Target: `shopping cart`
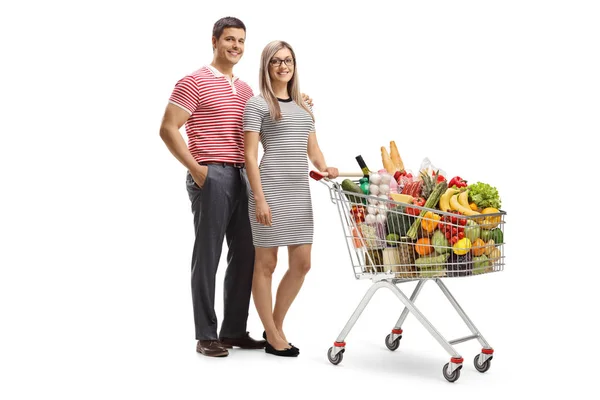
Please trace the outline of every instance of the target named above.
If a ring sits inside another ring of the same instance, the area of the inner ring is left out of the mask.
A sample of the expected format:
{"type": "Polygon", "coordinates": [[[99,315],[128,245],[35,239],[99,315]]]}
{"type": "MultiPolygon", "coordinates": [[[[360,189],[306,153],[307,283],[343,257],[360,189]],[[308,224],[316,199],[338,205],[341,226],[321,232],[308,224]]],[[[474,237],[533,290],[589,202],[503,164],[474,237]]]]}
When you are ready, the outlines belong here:
{"type": "Polygon", "coordinates": [[[387,200],[377,196],[371,196],[344,191],[339,184],[312,170],[310,176],[328,187],[331,200],[337,207],[354,273],[356,279],[371,279],[373,283],[326,355],[333,365],[341,363],[346,346],[345,339],[376,291],[382,288],[389,288],[405,306],[392,331],[385,337],[385,344],[389,350],[394,351],[399,347],[403,332],[402,325],[410,311],[447,352],[451,357],[450,362],[443,366],[443,375],[450,383],[458,380],[464,360],[452,345],[477,339],[482,347],[481,353],[475,356],[474,365],[477,371],[484,373],[490,368],[494,351],[466,314],[443,282],[443,278],[464,277],[502,271],[504,264],[504,225],[506,212],[468,216],[387,200]],[[471,335],[447,341],[414,304],[424,285],[429,279],[435,282],[471,331],[471,335]],[[444,231],[460,230],[473,240],[470,248],[457,248],[448,242],[426,240],[432,233],[423,229],[440,222],[440,217],[444,222],[444,231]],[[379,214],[386,217],[368,223],[364,221],[364,211],[370,206],[379,208],[379,214]],[[417,280],[418,282],[410,298],[403,293],[398,284],[417,280]],[[406,234],[414,224],[419,235],[401,236],[397,232],[406,234]]]}

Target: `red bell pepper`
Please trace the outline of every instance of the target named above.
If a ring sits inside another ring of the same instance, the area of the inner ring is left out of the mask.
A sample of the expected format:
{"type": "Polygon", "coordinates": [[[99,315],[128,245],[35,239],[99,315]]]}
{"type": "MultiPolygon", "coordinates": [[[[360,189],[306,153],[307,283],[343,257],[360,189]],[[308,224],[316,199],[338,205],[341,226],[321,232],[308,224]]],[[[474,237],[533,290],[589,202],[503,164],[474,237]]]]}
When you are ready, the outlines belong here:
{"type": "Polygon", "coordinates": [[[460,188],[466,187],[468,186],[467,181],[463,179],[459,176],[456,176],[452,178],[448,184],[449,187],[457,186],[455,187],[460,188]]]}

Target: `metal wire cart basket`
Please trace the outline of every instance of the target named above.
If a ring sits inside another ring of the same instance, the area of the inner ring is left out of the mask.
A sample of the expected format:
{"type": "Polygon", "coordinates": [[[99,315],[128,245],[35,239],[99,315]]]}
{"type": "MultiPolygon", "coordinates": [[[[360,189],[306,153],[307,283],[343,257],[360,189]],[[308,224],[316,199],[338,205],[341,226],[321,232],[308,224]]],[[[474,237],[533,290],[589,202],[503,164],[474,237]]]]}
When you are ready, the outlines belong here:
{"type": "Polygon", "coordinates": [[[476,355],[473,366],[480,372],[486,372],[490,367],[494,351],[466,314],[443,282],[445,278],[465,277],[502,271],[504,266],[504,226],[506,213],[502,211],[492,214],[466,215],[392,201],[381,197],[345,191],[338,183],[323,177],[313,171],[310,176],[327,186],[331,200],[337,207],[348,251],[356,279],[371,279],[373,283],[326,355],[333,365],[341,363],[345,349],[345,339],[376,291],[384,287],[390,289],[403,304],[404,308],[394,327],[384,340],[387,347],[392,352],[399,347],[402,336],[402,324],[410,311],[448,353],[452,359],[443,368],[443,375],[450,382],[457,381],[464,361],[453,345],[474,339],[478,340],[482,347],[481,353],[476,355]],[[429,279],[435,282],[471,331],[471,335],[447,341],[414,304],[423,286],[429,279]],[[380,207],[376,222],[365,222],[364,216],[366,207],[380,207]],[[408,298],[398,286],[401,282],[418,281],[412,295],[408,298]],[[462,242],[452,243],[440,238],[449,236],[445,232],[455,233],[460,232],[460,236],[469,239],[462,242]]]}

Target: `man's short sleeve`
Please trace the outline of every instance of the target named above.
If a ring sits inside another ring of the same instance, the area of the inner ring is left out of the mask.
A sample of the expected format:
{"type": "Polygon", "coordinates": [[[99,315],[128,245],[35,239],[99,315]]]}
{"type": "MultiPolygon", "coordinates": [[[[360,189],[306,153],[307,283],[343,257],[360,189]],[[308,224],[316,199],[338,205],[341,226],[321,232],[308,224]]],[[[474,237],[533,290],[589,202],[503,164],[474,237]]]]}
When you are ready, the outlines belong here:
{"type": "Polygon", "coordinates": [[[259,97],[253,97],[248,100],[245,107],[243,127],[244,131],[248,131],[261,132],[262,120],[264,112],[261,106],[259,97]]]}
{"type": "Polygon", "coordinates": [[[177,82],[169,100],[169,102],[178,106],[187,111],[190,115],[195,111],[198,106],[200,94],[197,81],[192,75],[188,75],[177,82]]]}

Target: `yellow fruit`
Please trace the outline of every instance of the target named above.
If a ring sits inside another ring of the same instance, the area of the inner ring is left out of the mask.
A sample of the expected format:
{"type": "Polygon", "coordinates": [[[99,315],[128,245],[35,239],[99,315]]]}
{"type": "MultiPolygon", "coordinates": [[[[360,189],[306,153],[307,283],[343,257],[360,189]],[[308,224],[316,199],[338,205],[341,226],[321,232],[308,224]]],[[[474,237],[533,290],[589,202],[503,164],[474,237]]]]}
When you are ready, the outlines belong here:
{"type": "Polygon", "coordinates": [[[451,210],[452,209],[449,202],[450,201],[450,197],[459,192],[457,190],[449,187],[441,197],[439,203],[439,209],[442,211],[447,212],[451,210]]]}
{"type": "Polygon", "coordinates": [[[496,248],[489,254],[488,258],[492,261],[496,263],[499,263],[501,260],[502,255],[500,249],[496,248]]]}
{"type": "MultiPolygon", "coordinates": [[[[482,228],[490,230],[496,228],[501,222],[501,217],[502,216],[499,215],[495,216],[489,216],[485,217],[481,225],[482,228]]],[[[495,214],[501,212],[497,209],[492,207],[489,207],[482,210],[481,214],[495,214]]]]}
{"type": "Polygon", "coordinates": [[[449,204],[451,209],[454,210],[459,211],[461,214],[469,216],[475,215],[479,215],[479,212],[471,210],[471,208],[469,207],[465,207],[459,203],[458,196],[460,196],[455,194],[450,196],[449,204]]]}
{"type": "Polygon", "coordinates": [[[464,255],[469,252],[472,246],[470,239],[469,239],[465,237],[465,238],[458,240],[453,246],[453,250],[455,254],[460,255],[464,255]]]}
{"type": "Polygon", "coordinates": [[[457,199],[460,205],[466,208],[469,208],[470,210],[470,206],[468,200],[468,191],[465,190],[458,195],[458,199],[457,199]]]}
{"type": "Polygon", "coordinates": [[[451,210],[458,211],[461,207],[461,206],[458,201],[458,195],[451,195],[449,200],[449,204],[451,208],[451,210]]]}
{"type": "Polygon", "coordinates": [[[485,253],[485,255],[489,257],[490,254],[496,249],[494,240],[490,239],[486,244],[484,249],[485,253]]]}

